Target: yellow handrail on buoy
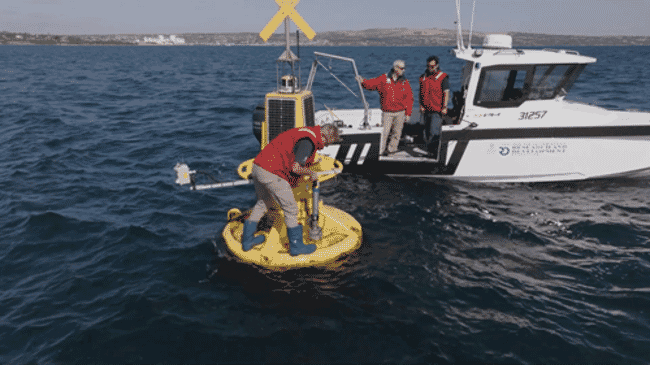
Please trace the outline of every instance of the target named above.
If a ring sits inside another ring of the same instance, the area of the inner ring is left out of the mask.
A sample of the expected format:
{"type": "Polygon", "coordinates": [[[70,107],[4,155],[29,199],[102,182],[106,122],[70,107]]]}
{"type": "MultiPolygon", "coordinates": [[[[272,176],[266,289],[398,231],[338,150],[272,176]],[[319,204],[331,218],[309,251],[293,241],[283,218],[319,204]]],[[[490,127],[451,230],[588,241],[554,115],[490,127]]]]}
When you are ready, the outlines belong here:
{"type": "MultiPolygon", "coordinates": [[[[298,220],[303,228],[303,239],[306,244],[314,244],[318,247],[314,253],[307,255],[291,256],[289,250],[289,242],[284,217],[282,211],[268,211],[262,220],[267,228],[261,232],[265,235],[266,241],[248,251],[243,251],[241,244],[241,237],[243,229],[243,222],[246,217],[246,213],[242,213],[239,209],[231,209],[228,213],[228,222],[224,228],[223,235],[228,250],[241,261],[254,264],[272,270],[284,270],[295,268],[311,266],[330,267],[343,257],[359,248],[362,241],[362,233],[361,226],[351,215],[335,207],[324,205],[322,201],[318,201],[318,227],[322,233],[322,238],[314,240],[309,236],[311,215],[314,210],[312,198],[312,184],[306,179],[300,181],[299,185],[293,189],[294,195],[299,208],[298,220]]],[[[318,172],[320,182],[328,180],[342,172],[343,164],[331,157],[317,155],[316,163],[309,167],[318,172]]],[[[252,171],[253,158],[240,164],[237,171],[240,177],[248,180],[252,171]]]]}

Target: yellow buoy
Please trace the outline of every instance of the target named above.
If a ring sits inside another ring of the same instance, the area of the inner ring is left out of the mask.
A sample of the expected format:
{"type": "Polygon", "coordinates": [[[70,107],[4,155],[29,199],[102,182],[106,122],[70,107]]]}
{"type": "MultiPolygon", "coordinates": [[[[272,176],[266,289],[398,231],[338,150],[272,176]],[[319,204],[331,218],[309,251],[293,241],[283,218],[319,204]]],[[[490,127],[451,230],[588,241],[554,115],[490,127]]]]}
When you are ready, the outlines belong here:
{"type": "MultiPolygon", "coordinates": [[[[254,246],[250,251],[243,251],[241,243],[241,237],[243,229],[243,222],[246,217],[239,209],[231,209],[228,213],[228,222],[223,231],[223,237],[230,252],[243,262],[252,263],[273,270],[284,270],[292,268],[315,266],[327,267],[331,265],[341,257],[354,251],[361,246],[362,238],[362,232],[360,224],[349,214],[341,210],[318,201],[318,227],[322,232],[322,239],[312,239],[310,232],[314,204],[312,197],[313,190],[310,182],[303,180],[293,191],[299,209],[298,220],[303,228],[303,239],[305,244],[315,244],[317,248],[312,254],[306,255],[291,256],[289,250],[289,241],[284,217],[282,211],[269,210],[261,221],[266,228],[261,229],[266,238],[264,243],[254,246]]],[[[331,157],[317,155],[317,164],[311,168],[319,173],[319,182],[330,179],[342,171],[342,164],[331,157]]],[[[241,164],[238,169],[240,177],[248,179],[251,172],[253,160],[251,159],[241,164]]]]}

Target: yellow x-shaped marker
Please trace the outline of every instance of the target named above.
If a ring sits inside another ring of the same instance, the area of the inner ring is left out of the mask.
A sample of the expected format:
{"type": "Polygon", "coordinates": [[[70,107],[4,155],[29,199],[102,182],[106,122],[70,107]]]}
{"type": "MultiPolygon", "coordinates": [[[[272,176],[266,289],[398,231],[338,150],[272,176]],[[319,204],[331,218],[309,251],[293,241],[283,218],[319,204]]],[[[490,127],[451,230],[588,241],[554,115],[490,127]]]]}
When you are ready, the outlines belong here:
{"type": "Polygon", "coordinates": [[[279,11],[276,14],[259,34],[262,39],[266,42],[275,30],[277,29],[287,16],[299,27],[310,40],[313,39],[316,33],[313,30],[294,8],[300,0],[274,0],[280,7],[279,11]]]}

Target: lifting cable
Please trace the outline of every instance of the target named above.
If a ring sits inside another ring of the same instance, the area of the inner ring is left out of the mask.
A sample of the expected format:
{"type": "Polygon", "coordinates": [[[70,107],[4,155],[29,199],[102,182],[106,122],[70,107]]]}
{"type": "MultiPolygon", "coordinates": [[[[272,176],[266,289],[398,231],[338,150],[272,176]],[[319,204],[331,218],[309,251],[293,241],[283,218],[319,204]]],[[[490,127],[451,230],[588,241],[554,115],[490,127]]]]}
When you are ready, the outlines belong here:
{"type": "Polygon", "coordinates": [[[340,83],[357,98],[359,98],[360,97],[356,94],[343,82],[333,73],[317,59],[316,62],[320,65],[327,71],[340,83]]]}

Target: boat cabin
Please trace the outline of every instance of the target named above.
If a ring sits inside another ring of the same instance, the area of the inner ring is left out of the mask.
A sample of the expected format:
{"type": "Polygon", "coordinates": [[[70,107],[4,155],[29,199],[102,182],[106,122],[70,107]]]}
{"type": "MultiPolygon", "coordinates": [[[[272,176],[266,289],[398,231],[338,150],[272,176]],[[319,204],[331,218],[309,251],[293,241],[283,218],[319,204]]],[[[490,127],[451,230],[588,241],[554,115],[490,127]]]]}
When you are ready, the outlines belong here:
{"type": "Polygon", "coordinates": [[[453,52],[457,58],[465,61],[462,77],[462,90],[464,97],[464,103],[468,109],[484,109],[492,111],[495,109],[520,107],[524,102],[560,99],[565,97],[587,64],[595,62],[595,58],[583,56],[576,51],[552,49],[532,50],[513,49],[511,45],[511,37],[506,35],[487,35],[482,49],[454,49],[453,52]]]}

